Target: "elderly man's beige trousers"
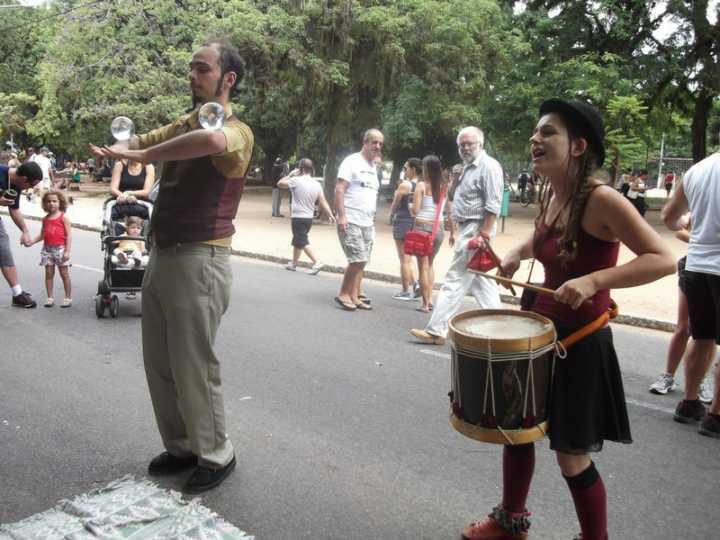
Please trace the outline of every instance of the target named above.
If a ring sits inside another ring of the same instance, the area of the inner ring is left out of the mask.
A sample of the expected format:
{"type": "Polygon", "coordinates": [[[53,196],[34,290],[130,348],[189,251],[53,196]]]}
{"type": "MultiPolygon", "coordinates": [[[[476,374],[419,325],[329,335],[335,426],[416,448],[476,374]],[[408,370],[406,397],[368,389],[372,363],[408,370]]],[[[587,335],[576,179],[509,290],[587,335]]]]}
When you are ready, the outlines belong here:
{"type": "Polygon", "coordinates": [[[146,268],[142,291],[142,334],[144,363],[151,397],[160,434],[168,452],[178,457],[194,454],[198,456],[200,465],[213,468],[225,466],[233,458],[233,447],[226,433],[219,361],[215,355],[213,348],[216,335],[222,317],[228,306],[232,281],[229,249],[200,243],[189,243],[163,249],[154,248],[146,268]]]}

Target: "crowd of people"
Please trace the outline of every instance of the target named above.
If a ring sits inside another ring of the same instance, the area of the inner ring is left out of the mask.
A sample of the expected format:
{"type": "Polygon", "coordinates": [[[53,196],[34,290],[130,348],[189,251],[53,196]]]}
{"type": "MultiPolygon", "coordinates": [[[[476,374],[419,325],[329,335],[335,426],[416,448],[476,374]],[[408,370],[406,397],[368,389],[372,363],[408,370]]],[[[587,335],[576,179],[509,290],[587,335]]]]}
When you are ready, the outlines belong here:
{"type": "MultiPolygon", "coordinates": [[[[232,274],[229,259],[236,214],[254,143],[253,131],[233,114],[230,100],[244,74],[243,60],[233,45],[210,40],[193,53],[189,74],[195,111],[180,116],[175,122],[108,147],[89,145],[97,159],[116,159],[110,187],[117,199],[118,217],[125,217],[130,237],[117,241],[117,262],[137,260],[146,265],[142,291],[142,347],[148,386],[164,451],[149,462],[148,473],[157,477],[192,469],[183,490],[196,494],[220,485],[236,466],[235,451],[226,429],[220,363],[213,348],[218,328],[229,303],[232,274]],[[154,172],[147,162],[165,162],[152,219],[151,250],[133,238],[144,218],[128,217],[132,205],[147,194],[154,172]],[[224,125],[218,132],[200,128],[197,106],[209,101],[219,102],[227,112],[224,125]],[[203,178],[202,197],[197,196],[199,178],[203,178]]],[[[534,259],[545,268],[544,286],[555,293],[524,298],[523,308],[550,319],[561,338],[591,324],[611,308],[610,290],[646,284],[676,271],[672,255],[656,231],[643,219],[647,175],[642,171],[628,186],[625,197],[604,181],[601,171],[605,158],[604,126],[598,111],[584,102],[550,98],[541,104],[529,142],[533,173],[543,179],[534,231],[499,261],[498,274],[511,279],[523,260],[534,259]],[[626,245],[635,256],[618,265],[620,244],[626,245]]],[[[409,330],[417,341],[438,346],[446,341],[449,322],[470,291],[481,309],[501,308],[497,282],[467,269],[473,252],[490,248],[500,212],[504,179],[502,167],[485,149],[484,132],[469,125],[456,134],[460,167],[444,167],[437,155],[408,159],[393,201],[393,234],[399,258],[402,289],[394,298],[405,300],[417,297],[429,318],[425,327],[409,330]],[[433,303],[433,261],[446,233],[454,255],[433,303]],[[417,261],[417,285],[411,258],[417,261]]],[[[573,500],[583,540],[607,539],[607,493],[592,456],[608,441],[630,443],[632,439],[619,364],[610,327],[607,323],[557,357],[550,390],[548,439],[573,500]]],[[[688,334],[692,339],[685,356],[685,397],[677,406],[675,420],[700,423],[700,433],[720,438],[720,383],[708,412],[697,396],[720,337],[720,229],[720,153],[694,166],[675,186],[672,198],[662,215],[671,230],[690,230],[688,252],[680,282],[682,301],[666,375],[674,373],[688,334]]],[[[363,133],[361,149],[340,163],[334,195],[334,214],[313,178],[313,163],[303,158],[296,170],[284,172],[276,187],[292,192],[291,215],[293,258],[287,270],[294,270],[304,252],[316,273],[323,266],[310,246],[309,236],[316,204],[329,221],[334,221],[347,264],[335,304],[347,312],[374,309],[363,289],[363,277],[375,243],[375,217],[380,183],[376,169],[385,142],[383,132],[372,128],[363,133]]],[[[48,186],[41,198],[46,214],[40,235],[32,239],[19,211],[19,193],[47,179],[42,163],[35,160],[12,167],[0,166],[0,205],[7,207],[26,247],[42,241],[41,263],[46,267],[47,307],[52,306],[54,269],[57,265],[65,290],[64,308],[72,304],[69,273],[72,234],[63,193],[48,186]]],[[[531,523],[526,503],[535,467],[535,445],[531,443],[502,446],[502,499],[485,520],[469,523],[461,533],[467,540],[524,540],[531,523]]],[[[0,219],[0,267],[13,292],[13,306],[34,307],[34,302],[19,284],[7,236],[0,219]]]]}
{"type": "MultiPolygon", "coordinates": [[[[545,287],[555,290],[554,296],[537,295],[524,303],[524,308],[552,319],[560,338],[590,324],[611,307],[610,289],[636,286],[675,272],[671,252],[654,229],[644,220],[648,171],[638,171],[620,191],[608,185],[601,171],[605,156],[603,122],[596,110],[584,103],[556,99],[543,102],[530,144],[534,173],[543,179],[535,231],[527,240],[505,255],[498,270],[502,276],[511,277],[523,259],[535,259],[545,267],[545,287]],[[636,254],[629,262],[617,265],[621,242],[636,254]]],[[[450,182],[437,156],[407,159],[392,202],[393,234],[400,264],[401,291],[392,297],[399,300],[421,299],[421,311],[432,313],[426,327],[411,329],[411,334],[421,343],[441,345],[447,337],[449,321],[458,310],[465,296],[471,291],[481,309],[500,308],[499,292],[494,281],[468,270],[468,263],[475,249],[489,245],[495,233],[503,189],[503,167],[484,150],[484,134],[472,125],[460,131],[456,140],[462,164],[450,182]],[[448,232],[453,258],[433,307],[432,296],[432,260],[442,242],[443,205],[447,204],[448,232]],[[411,230],[431,234],[432,250],[416,257],[418,285],[406,244],[411,230]]],[[[591,457],[607,440],[629,444],[632,440],[619,365],[607,324],[567,350],[567,357],[557,362],[551,391],[550,442],[573,499],[584,539],[607,538],[607,497],[602,479],[591,457]]],[[[362,275],[371,255],[375,238],[374,223],[378,186],[374,165],[385,141],[381,132],[372,128],[364,133],[361,151],[347,157],[340,166],[335,196],[339,241],[348,261],[341,287],[335,299],[340,308],[350,311],[373,309],[362,289],[362,275]]],[[[689,337],[693,336],[686,354],[686,392],[673,417],[680,422],[700,422],[700,433],[720,438],[720,418],[714,405],[707,414],[697,395],[704,390],[703,400],[712,401],[709,379],[701,385],[720,338],[720,302],[689,315],[689,303],[681,297],[677,331],[670,344],[666,377],[672,379],[689,337]]],[[[469,540],[513,540],[527,538],[530,515],[525,505],[535,463],[534,444],[506,445],[503,452],[503,499],[486,520],[468,524],[462,535],[469,540]]],[[[701,288],[710,299],[719,291],[712,275],[694,278],[696,302],[701,288]]],[[[691,242],[689,214],[674,222],[672,210],[665,209],[667,226],[686,230],[678,236],[691,242]]],[[[713,195],[707,166],[697,179],[696,194],[713,195]]],[[[668,208],[713,209],[707,202],[671,202],[668,208]]],[[[681,295],[687,294],[688,273],[680,273],[681,295]]],[[[712,231],[712,219],[702,221],[708,239],[712,231]]],[[[681,182],[674,194],[683,193],[681,182]]]]}
{"type": "MultiPolygon", "coordinates": [[[[22,233],[21,243],[25,248],[41,242],[40,263],[45,273],[46,300],[43,305],[49,308],[55,305],[53,288],[56,266],[64,288],[64,297],[60,306],[64,308],[72,307],[70,269],[71,265],[72,226],[66,211],[74,199],[67,194],[67,190],[79,189],[82,173],[88,174],[95,180],[95,159],[91,158],[83,163],[69,159],[63,161],[59,169],[57,159],[47,146],[42,146],[37,152],[31,146],[22,154],[11,148],[3,152],[0,168],[0,206],[8,207],[10,216],[22,233]],[[38,237],[28,240],[29,233],[20,209],[20,198],[26,196],[29,202],[37,201],[45,214],[38,237]]],[[[125,218],[131,216],[142,221],[149,218],[147,207],[137,201],[147,201],[150,190],[155,181],[154,165],[119,159],[115,162],[111,171],[109,193],[116,203],[112,209],[112,219],[122,222],[125,218]]],[[[30,293],[20,285],[6,233],[0,220],[0,265],[2,272],[12,291],[12,307],[33,308],[38,305],[30,293]]],[[[147,261],[147,252],[115,248],[113,254],[119,265],[137,264],[144,265],[147,261]]],[[[128,231],[130,225],[126,223],[122,230],[128,231]]],[[[109,166],[109,160],[104,159],[103,163],[109,166]]]]}

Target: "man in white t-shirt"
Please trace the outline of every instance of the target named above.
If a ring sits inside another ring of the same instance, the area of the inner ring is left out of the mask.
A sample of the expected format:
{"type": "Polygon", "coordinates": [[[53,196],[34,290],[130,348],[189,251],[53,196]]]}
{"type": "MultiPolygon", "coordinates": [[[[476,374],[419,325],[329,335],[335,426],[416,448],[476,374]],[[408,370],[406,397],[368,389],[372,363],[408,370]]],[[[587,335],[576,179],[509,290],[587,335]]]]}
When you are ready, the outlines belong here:
{"type": "Polygon", "coordinates": [[[311,177],[314,171],[312,160],[304,158],[299,161],[297,168],[279,180],[277,184],[277,188],[290,190],[292,195],[291,202],[291,222],[293,254],[292,260],[285,268],[295,272],[302,251],[313,261],[310,274],[317,275],[324,265],[317,258],[311,248],[308,234],[312,226],[316,203],[322,212],[331,223],[335,221],[330,208],[324,196],[321,184],[311,177]]]}
{"type": "Polygon", "coordinates": [[[376,129],[370,129],[364,132],[362,150],[345,158],[339,168],[334,199],[338,233],[341,245],[348,261],[340,291],[335,300],[342,309],[349,311],[360,309],[369,310],[371,306],[365,297],[360,294],[364,269],[370,258],[375,235],[374,223],[378,191],[380,186],[374,159],[380,157],[384,141],[383,133],[376,129]]]}
{"type": "Polygon", "coordinates": [[[685,359],[685,396],[675,409],[674,420],[684,423],[701,422],[699,432],[704,435],[720,438],[720,370],[716,370],[713,401],[708,415],[698,397],[698,388],[713,358],[716,344],[720,344],[720,153],[715,153],[691,167],[676,187],[671,199],[662,212],[663,221],[672,230],[680,230],[681,218],[689,208],[693,217],[684,276],[691,335],[695,342],[695,347],[690,350],[685,359]]]}
{"type": "Polygon", "coordinates": [[[40,190],[49,190],[54,184],[54,177],[52,169],[52,163],[49,157],[49,149],[46,147],[42,147],[38,153],[33,155],[30,160],[38,164],[43,172],[43,178],[40,184],[35,188],[36,192],[40,190]]]}

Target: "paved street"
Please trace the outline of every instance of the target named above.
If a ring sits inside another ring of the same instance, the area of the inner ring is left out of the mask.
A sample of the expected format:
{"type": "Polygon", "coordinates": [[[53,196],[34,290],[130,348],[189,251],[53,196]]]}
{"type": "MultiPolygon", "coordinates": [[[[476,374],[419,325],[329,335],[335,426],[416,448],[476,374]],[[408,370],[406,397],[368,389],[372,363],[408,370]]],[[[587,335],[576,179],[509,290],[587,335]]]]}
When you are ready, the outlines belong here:
{"type": "MultiPolygon", "coordinates": [[[[228,430],[237,450],[238,468],[222,486],[202,497],[203,503],[240,528],[262,540],[343,539],[455,539],[466,521],[479,517],[499,501],[500,447],[476,442],[457,434],[448,423],[449,349],[413,344],[406,330],[426,320],[411,304],[391,300],[395,286],[367,283],[375,311],[347,313],[335,308],[332,300],[339,286],[339,276],[291,273],[278,266],[235,258],[233,297],[218,338],[218,350],[222,359],[228,430]]],[[[0,362],[0,523],[16,521],[127,474],[144,476],[148,460],[161,450],[145,384],[140,348],[139,301],[121,299],[120,318],[96,320],[93,304],[101,262],[99,234],[75,230],[73,252],[74,306],[70,309],[13,310],[6,285],[0,287],[3,352],[0,362]]],[[[611,539],[716,539],[720,502],[719,441],[698,435],[695,427],[674,423],[670,415],[680,393],[664,397],[649,395],[646,387],[662,368],[669,334],[615,325],[614,331],[624,373],[635,444],[627,446],[609,444],[595,460],[608,488],[611,539]]],[[[545,441],[539,445],[536,473],[528,505],[534,514],[531,539],[569,540],[579,530],[568,491],[545,441]]],[[[40,303],[44,298],[38,248],[20,248],[16,227],[5,217],[23,284],[40,303]]],[[[178,490],[185,477],[160,482],[178,490]]],[[[31,222],[31,231],[36,234],[40,224],[31,222]]]]}

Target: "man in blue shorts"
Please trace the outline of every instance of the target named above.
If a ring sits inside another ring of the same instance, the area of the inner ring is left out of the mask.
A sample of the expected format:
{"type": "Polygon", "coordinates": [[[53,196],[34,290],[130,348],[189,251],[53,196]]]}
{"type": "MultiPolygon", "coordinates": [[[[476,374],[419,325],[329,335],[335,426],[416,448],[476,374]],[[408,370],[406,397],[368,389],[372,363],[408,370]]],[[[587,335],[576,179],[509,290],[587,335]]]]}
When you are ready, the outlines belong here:
{"type": "MultiPolygon", "coordinates": [[[[19,206],[20,195],[22,190],[33,187],[43,179],[43,172],[37,163],[29,162],[13,168],[0,164],[0,206],[7,207],[11,218],[22,234],[21,239],[21,244],[27,247],[31,245],[31,238],[19,206]]],[[[12,306],[26,308],[36,308],[36,302],[32,300],[31,295],[23,290],[18,281],[17,271],[9,244],[9,238],[4,226],[2,219],[0,219],[0,269],[12,291],[12,306]]]]}

